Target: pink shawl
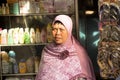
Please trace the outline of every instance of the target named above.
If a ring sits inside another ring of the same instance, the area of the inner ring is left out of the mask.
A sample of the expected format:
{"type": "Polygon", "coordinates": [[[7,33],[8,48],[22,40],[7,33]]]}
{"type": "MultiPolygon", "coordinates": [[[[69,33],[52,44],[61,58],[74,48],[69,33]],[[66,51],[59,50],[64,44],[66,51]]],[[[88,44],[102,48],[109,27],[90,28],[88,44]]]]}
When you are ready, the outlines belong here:
{"type": "Polygon", "coordinates": [[[76,80],[78,78],[83,77],[81,78],[86,78],[88,80],[95,80],[94,70],[93,69],[91,61],[83,47],[79,44],[79,43],[72,35],[72,28],[73,24],[71,18],[69,16],[65,15],[58,15],[53,22],[53,23],[57,20],[58,20],[63,23],[67,30],[69,35],[67,40],[64,44],[58,45],[57,46],[54,42],[47,45],[46,46],[43,50],[42,53],[41,61],[40,62],[39,71],[37,75],[35,80],[76,80]]]}

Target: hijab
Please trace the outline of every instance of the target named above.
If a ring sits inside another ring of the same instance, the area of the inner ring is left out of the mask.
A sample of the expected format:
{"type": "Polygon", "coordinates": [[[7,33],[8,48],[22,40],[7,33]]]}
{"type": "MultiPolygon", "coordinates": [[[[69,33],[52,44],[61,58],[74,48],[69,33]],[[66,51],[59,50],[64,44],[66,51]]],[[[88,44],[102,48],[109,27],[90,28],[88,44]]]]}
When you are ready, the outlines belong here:
{"type": "Polygon", "coordinates": [[[36,77],[36,80],[77,80],[75,79],[79,77],[86,78],[88,79],[86,80],[95,80],[95,77],[93,67],[90,59],[87,54],[85,50],[80,44],[74,37],[72,34],[72,30],[73,26],[72,19],[67,15],[60,15],[56,16],[52,24],[53,26],[55,22],[55,21],[59,21],[64,25],[68,32],[68,37],[65,43],[58,45],[54,43],[54,42],[47,45],[46,45],[44,49],[43,48],[42,57],[40,63],[39,71],[36,77]]]}

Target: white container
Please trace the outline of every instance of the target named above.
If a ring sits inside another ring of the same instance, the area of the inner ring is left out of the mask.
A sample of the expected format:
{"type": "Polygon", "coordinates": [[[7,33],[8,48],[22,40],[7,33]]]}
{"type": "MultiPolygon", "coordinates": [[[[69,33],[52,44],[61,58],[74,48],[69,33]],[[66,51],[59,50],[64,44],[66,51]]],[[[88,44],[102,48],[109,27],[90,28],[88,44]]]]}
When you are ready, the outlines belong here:
{"type": "Polygon", "coordinates": [[[19,38],[19,33],[18,35],[19,28],[14,28],[13,33],[13,42],[14,44],[18,44],[19,38]]]}
{"type": "Polygon", "coordinates": [[[35,43],[35,32],[34,28],[30,28],[30,41],[31,43],[35,43]]]}
{"type": "Polygon", "coordinates": [[[24,43],[24,32],[23,28],[20,28],[19,31],[19,43],[22,44],[24,43]]]}
{"type": "Polygon", "coordinates": [[[19,2],[20,14],[26,13],[30,13],[31,12],[30,7],[30,0],[19,0],[19,2]]]}
{"type": "Polygon", "coordinates": [[[13,43],[13,29],[9,29],[8,32],[8,45],[14,44],[13,43]]]}
{"type": "Polygon", "coordinates": [[[3,29],[1,35],[1,44],[5,44],[3,45],[7,44],[7,29],[3,29]]]}
{"type": "Polygon", "coordinates": [[[0,28],[0,43],[1,45],[1,40],[2,28],[0,28]]]}

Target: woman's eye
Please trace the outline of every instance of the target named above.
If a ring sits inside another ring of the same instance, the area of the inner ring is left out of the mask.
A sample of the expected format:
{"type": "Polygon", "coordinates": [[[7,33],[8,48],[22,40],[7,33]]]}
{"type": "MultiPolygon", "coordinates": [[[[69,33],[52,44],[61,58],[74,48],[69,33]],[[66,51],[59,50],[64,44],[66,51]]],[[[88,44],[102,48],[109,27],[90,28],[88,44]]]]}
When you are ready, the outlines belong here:
{"type": "Polygon", "coordinates": [[[60,31],[64,31],[64,29],[60,28],[60,31]]]}
{"type": "Polygon", "coordinates": [[[62,32],[66,29],[59,28],[58,29],[56,28],[52,28],[52,31],[56,31],[60,30],[58,31],[62,32]]]}
{"type": "Polygon", "coordinates": [[[56,28],[52,28],[53,31],[57,31],[57,29],[56,28]]]}

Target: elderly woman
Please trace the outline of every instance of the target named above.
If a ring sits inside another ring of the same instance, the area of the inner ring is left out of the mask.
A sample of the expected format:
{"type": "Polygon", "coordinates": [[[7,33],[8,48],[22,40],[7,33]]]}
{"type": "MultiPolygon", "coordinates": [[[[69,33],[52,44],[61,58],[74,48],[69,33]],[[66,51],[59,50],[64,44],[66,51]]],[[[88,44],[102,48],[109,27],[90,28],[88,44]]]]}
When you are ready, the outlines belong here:
{"type": "Polygon", "coordinates": [[[73,25],[72,20],[69,16],[65,15],[58,15],[53,22],[52,27],[52,32],[54,40],[53,42],[45,46],[42,52],[41,62],[40,64],[39,71],[36,77],[36,80],[95,80],[95,77],[91,61],[83,47],[80,44],[73,36],[72,33],[72,29],[73,25]]]}

